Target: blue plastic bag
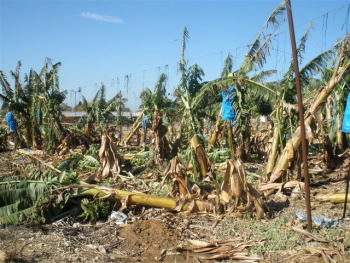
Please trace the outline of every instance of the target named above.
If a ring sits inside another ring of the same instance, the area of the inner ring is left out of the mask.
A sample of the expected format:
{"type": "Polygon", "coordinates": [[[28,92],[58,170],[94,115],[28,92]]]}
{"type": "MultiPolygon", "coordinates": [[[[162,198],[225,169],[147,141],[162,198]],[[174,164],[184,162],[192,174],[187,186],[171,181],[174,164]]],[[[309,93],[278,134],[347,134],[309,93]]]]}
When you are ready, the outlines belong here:
{"type": "Polygon", "coordinates": [[[8,128],[7,132],[12,132],[10,131],[16,132],[16,128],[17,126],[14,116],[11,111],[6,114],[6,122],[8,126],[8,128]]]}
{"type": "Polygon", "coordinates": [[[223,102],[222,100],[222,115],[221,119],[224,120],[229,120],[233,121],[235,117],[235,113],[232,108],[233,100],[233,95],[235,90],[234,86],[230,86],[229,90],[232,92],[228,93],[224,91],[222,93],[223,102]]]}
{"type": "Polygon", "coordinates": [[[345,109],[343,121],[342,126],[342,131],[346,133],[350,133],[350,92],[347,99],[346,109],[345,107],[345,109]]]}
{"type": "MultiPolygon", "coordinates": [[[[319,226],[326,227],[336,227],[339,223],[339,221],[337,220],[333,220],[329,218],[322,216],[311,216],[312,222],[319,226]]],[[[297,210],[296,209],[295,214],[301,221],[307,221],[307,214],[299,210],[297,210]]]]}
{"type": "Polygon", "coordinates": [[[163,123],[164,125],[168,125],[169,121],[169,118],[168,117],[164,117],[163,119],[163,123]]]}
{"type": "Polygon", "coordinates": [[[142,128],[144,126],[146,126],[147,129],[148,123],[148,118],[145,114],[143,119],[141,119],[141,124],[142,128]]]}

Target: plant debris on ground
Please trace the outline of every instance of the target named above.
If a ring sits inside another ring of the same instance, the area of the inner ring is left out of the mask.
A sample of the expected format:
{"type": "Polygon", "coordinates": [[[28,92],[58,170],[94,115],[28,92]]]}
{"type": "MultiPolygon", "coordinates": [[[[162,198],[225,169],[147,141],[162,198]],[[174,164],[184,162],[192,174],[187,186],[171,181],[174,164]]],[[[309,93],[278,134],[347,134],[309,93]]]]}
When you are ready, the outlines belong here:
{"type": "MultiPolygon", "coordinates": [[[[16,81],[12,88],[4,72],[0,71],[2,107],[8,112],[7,129],[0,127],[0,262],[244,262],[350,262],[350,210],[344,209],[346,180],[350,167],[349,136],[342,132],[341,124],[346,118],[346,97],[350,91],[350,33],[336,43],[331,50],[323,52],[300,69],[303,94],[304,119],[308,144],[308,163],[313,221],[311,232],[307,232],[304,169],[301,151],[301,133],[299,123],[293,67],[288,68],[280,81],[266,82],[265,78],[274,74],[275,70],[263,70],[271,43],[270,38],[284,21],[285,0],[272,13],[257,35],[238,70],[233,72],[232,55],[227,56],[220,78],[203,83],[204,71],[196,64],[189,66],[184,54],[190,34],[185,26],[183,33],[181,59],[179,63],[180,83],[176,88],[172,99],[166,95],[167,75],[160,74],[154,90],[144,89],[141,94],[140,113],[127,119],[123,114],[126,100],[120,92],[110,100],[106,101],[106,87],[102,84],[91,103],[83,97],[80,105],[85,111],[84,117],[64,125],[60,106],[67,93],[59,90],[58,71],[61,64],[46,60],[39,74],[32,69],[22,82],[20,76],[21,61],[11,75],[16,81]],[[258,124],[262,116],[268,121],[258,124]]],[[[301,39],[297,51],[299,57],[303,58],[311,24],[301,39]]]]}

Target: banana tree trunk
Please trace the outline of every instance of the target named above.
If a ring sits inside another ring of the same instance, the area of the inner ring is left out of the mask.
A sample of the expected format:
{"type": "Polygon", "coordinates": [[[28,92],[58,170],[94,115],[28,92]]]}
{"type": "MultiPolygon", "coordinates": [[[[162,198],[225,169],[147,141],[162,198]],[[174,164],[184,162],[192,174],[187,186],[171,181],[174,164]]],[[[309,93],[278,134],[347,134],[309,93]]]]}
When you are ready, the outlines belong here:
{"type": "Polygon", "coordinates": [[[141,124],[141,119],[143,116],[143,111],[138,117],[129,131],[122,139],[120,143],[121,144],[122,144],[126,145],[129,141],[131,138],[135,133],[141,124]]]}
{"type": "Polygon", "coordinates": [[[84,129],[84,133],[86,141],[87,144],[90,145],[92,141],[91,136],[89,124],[85,124],[84,129]]]}
{"type": "MultiPolygon", "coordinates": [[[[329,202],[337,204],[341,203],[345,203],[345,199],[346,193],[344,192],[337,192],[339,193],[335,193],[326,195],[317,196],[316,199],[324,202],[325,201],[331,201],[329,202]]],[[[347,202],[350,202],[350,195],[348,195],[347,200],[347,202]]]]}
{"type": "Polygon", "coordinates": [[[146,143],[146,129],[143,128],[142,135],[141,133],[140,143],[142,144],[146,143]]]}
{"type": "Polygon", "coordinates": [[[328,123],[330,123],[331,122],[333,118],[332,117],[332,111],[333,107],[332,106],[332,102],[331,97],[329,97],[327,98],[326,109],[326,118],[328,123]]]}
{"type": "Polygon", "coordinates": [[[235,157],[235,152],[233,140],[232,128],[231,127],[230,121],[227,121],[227,124],[226,124],[228,132],[228,139],[230,151],[231,159],[234,159],[235,157]]]}
{"type": "Polygon", "coordinates": [[[171,149],[171,153],[173,157],[177,156],[178,150],[180,146],[182,133],[182,121],[179,128],[179,129],[177,133],[176,138],[173,144],[171,149]]]}
{"type": "Polygon", "coordinates": [[[272,172],[275,165],[275,164],[277,153],[279,142],[280,141],[279,139],[280,133],[278,125],[275,125],[274,130],[273,136],[272,138],[272,142],[271,146],[267,163],[265,169],[265,177],[268,178],[268,177],[272,172]]]}
{"type": "Polygon", "coordinates": [[[344,151],[343,135],[342,130],[342,126],[343,118],[338,112],[337,117],[337,134],[336,139],[337,149],[337,154],[343,153],[344,151]]]}
{"type": "Polygon", "coordinates": [[[174,142],[173,137],[174,139],[174,136],[173,127],[171,123],[169,123],[168,128],[168,137],[170,142],[174,142]]]}
{"type": "MultiPolygon", "coordinates": [[[[316,119],[317,122],[322,136],[322,144],[325,158],[327,166],[331,163],[326,160],[333,159],[334,155],[333,146],[329,136],[329,133],[325,133],[324,129],[323,120],[322,122],[323,117],[322,117],[318,120],[316,119]]],[[[333,112],[332,114],[333,108],[332,101],[331,97],[328,97],[327,100],[325,107],[326,111],[326,123],[330,128],[333,124],[333,112]]],[[[319,112],[320,116],[323,114],[319,112]]]]}
{"type": "MultiPolygon", "coordinates": [[[[172,210],[176,208],[178,204],[177,200],[167,197],[162,197],[138,193],[103,187],[96,187],[89,189],[82,186],[83,190],[75,197],[89,196],[95,198],[105,198],[111,201],[116,201],[121,200],[127,198],[129,204],[137,204],[152,207],[171,209],[172,210]]],[[[214,208],[212,204],[201,200],[195,200],[195,206],[199,211],[203,211],[212,212],[214,208]]],[[[181,210],[184,211],[191,209],[191,205],[188,201],[182,206],[181,210]]]]}
{"type": "Polygon", "coordinates": [[[219,111],[217,119],[216,124],[213,128],[213,132],[211,137],[209,145],[209,149],[213,147],[214,147],[215,144],[217,139],[217,136],[220,130],[221,119],[222,113],[222,109],[219,110],[221,111],[219,111]]]}
{"type": "Polygon", "coordinates": [[[201,150],[199,147],[201,146],[199,142],[199,138],[198,135],[195,135],[191,140],[191,146],[194,150],[196,154],[196,158],[198,163],[200,176],[199,175],[199,179],[203,179],[206,175],[208,172],[208,166],[201,150]]]}
{"type": "Polygon", "coordinates": [[[165,159],[169,159],[170,158],[171,150],[169,143],[166,137],[168,130],[162,123],[162,117],[158,109],[156,109],[156,110],[153,117],[152,124],[152,133],[153,138],[152,142],[153,152],[153,160],[156,165],[160,166],[163,164],[163,160],[165,159]]]}
{"type": "Polygon", "coordinates": [[[196,155],[196,158],[199,169],[199,179],[203,179],[209,175],[208,173],[213,171],[213,166],[205,150],[201,144],[199,143],[199,139],[198,135],[195,135],[191,140],[191,146],[194,150],[196,155]]]}
{"type": "Polygon", "coordinates": [[[142,131],[140,141],[140,143],[141,145],[146,143],[148,129],[146,121],[145,120],[143,124],[142,131]]]}
{"type": "MultiPolygon", "coordinates": [[[[346,62],[344,66],[340,67],[343,62],[345,61],[346,55],[344,55],[344,51],[342,51],[333,75],[325,87],[321,89],[315,98],[307,112],[305,113],[304,118],[305,127],[309,126],[313,123],[315,114],[319,111],[329,95],[337,84],[340,82],[343,76],[346,71],[350,66],[350,61],[346,62]]],[[[292,161],[294,157],[294,152],[299,146],[301,142],[301,136],[300,125],[296,130],[293,136],[287,143],[279,158],[271,175],[269,182],[271,183],[276,181],[282,177],[283,171],[289,168],[292,161]]],[[[347,43],[349,39],[350,33],[345,42],[347,43]]]]}

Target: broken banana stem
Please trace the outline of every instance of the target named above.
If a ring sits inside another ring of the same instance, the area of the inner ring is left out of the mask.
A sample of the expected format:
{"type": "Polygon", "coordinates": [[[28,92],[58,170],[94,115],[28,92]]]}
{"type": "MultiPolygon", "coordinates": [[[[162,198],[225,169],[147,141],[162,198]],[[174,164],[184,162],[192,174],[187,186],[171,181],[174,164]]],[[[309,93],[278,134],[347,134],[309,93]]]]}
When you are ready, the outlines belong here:
{"type": "Polygon", "coordinates": [[[138,117],[134,123],[132,127],[128,132],[122,139],[120,143],[126,145],[131,138],[135,133],[141,124],[141,120],[143,116],[143,111],[138,117]]]}
{"type": "Polygon", "coordinates": [[[195,135],[191,140],[191,146],[194,150],[196,155],[196,158],[198,163],[200,175],[199,178],[203,179],[206,175],[208,172],[208,161],[206,157],[206,154],[204,149],[200,144],[198,135],[195,135]]]}
{"type": "Polygon", "coordinates": [[[215,144],[217,139],[218,131],[220,130],[220,126],[222,113],[222,109],[219,110],[221,111],[219,111],[217,119],[216,124],[213,128],[213,132],[210,140],[209,147],[210,148],[214,147],[215,144]]]}
{"type": "MultiPolygon", "coordinates": [[[[340,192],[342,193],[336,193],[327,195],[319,196],[317,198],[318,200],[323,201],[331,201],[329,202],[337,204],[340,203],[345,203],[345,192],[340,192]]],[[[350,195],[348,195],[347,200],[347,202],[350,202],[350,195]]]]}
{"type": "MultiPolygon", "coordinates": [[[[162,197],[145,194],[126,191],[116,189],[106,188],[105,187],[101,188],[86,188],[85,189],[83,185],[82,191],[74,197],[80,197],[87,196],[95,198],[104,198],[110,201],[115,201],[119,200],[126,199],[128,204],[137,204],[151,207],[164,208],[172,210],[178,205],[178,202],[174,199],[167,197],[162,197]]],[[[182,206],[182,211],[191,210],[195,207],[196,212],[206,211],[211,213],[212,206],[208,202],[200,200],[194,200],[195,204],[187,202],[182,206]]]]}

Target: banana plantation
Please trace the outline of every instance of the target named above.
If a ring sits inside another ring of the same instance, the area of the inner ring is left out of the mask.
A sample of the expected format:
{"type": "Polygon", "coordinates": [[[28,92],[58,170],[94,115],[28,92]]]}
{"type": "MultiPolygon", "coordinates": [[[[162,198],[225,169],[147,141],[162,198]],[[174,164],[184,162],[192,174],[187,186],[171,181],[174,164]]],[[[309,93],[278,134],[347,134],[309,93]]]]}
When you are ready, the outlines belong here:
{"type": "MultiPolygon", "coordinates": [[[[276,71],[267,68],[273,34],[286,20],[286,6],[284,0],[271,14],[255,37],[238,69],[233,71],[234,58],[230,53],[224,61],[220,78],[204,81],[205,71],[197,64],[190,64],[186,59],[186,47],[191,44],[189,31],[184,26],[178,64],[179,82],[173,94],[167,94],[168,79],[166,74],[160,74],[154,87],[143,89],[140,95],[141,104],[136,118],[124,117],[126,99],[119,91],[110,99],[106,99],[106,87],[102,84],[93,99],[89,101],[83,96],[80,105],[86,114],[69,125],[64,125],[62,105],[69,94],[59,86],[59,71],[61,64],[46,60],[40,71],[31,70],[23,76],[20,61],[14,71],[0,73],[2,111],[8,120],[0,129],[0,261],[11,262],[237,262],[350,262],[350,213],[343,204],[347,202],[346,184],[350,167],[350,138],[342,128],[346,119],[347,98],[350,91],[350,34],[342,36],[332,47],[313,58],[299,69],[305,129],[309,183],[305,183],[302,155],[302,132],[300,124],[295,71],[292,57],[280,80],[271,80],[276,71]],[[306,189],[310,185],[312,232],[307,232],[306,189]]],[[[296,44],[297,57],[301,60],[309,43],[311,23],[296,44]]]]}

